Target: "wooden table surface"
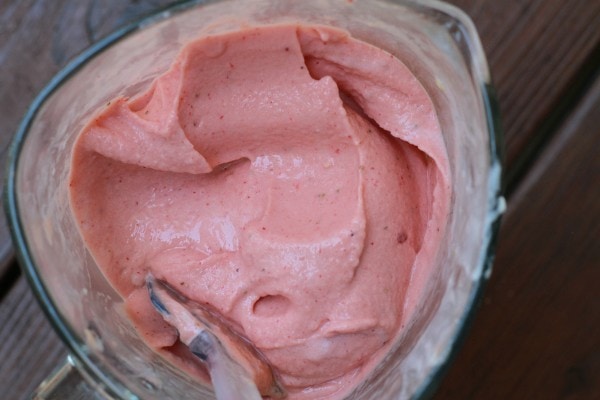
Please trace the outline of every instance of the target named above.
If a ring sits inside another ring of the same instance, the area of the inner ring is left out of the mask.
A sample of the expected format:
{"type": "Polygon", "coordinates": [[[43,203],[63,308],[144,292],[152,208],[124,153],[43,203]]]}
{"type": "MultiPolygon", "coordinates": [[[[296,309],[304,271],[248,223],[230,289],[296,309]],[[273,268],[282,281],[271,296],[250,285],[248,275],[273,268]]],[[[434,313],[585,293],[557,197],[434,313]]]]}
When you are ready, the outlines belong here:
{"type": "MultiPolygon", "coordinates": [[[[464,343],[433,398],[438,399],[600,399],[600,0],[451,0],[470,15],[479,30],[496,85],[506,138],[506,194],[509,206],[501,229],[494,272],[464,343]]],[[[169,4],[173,0],[0,0],[0,149],[5,149],[28,105],[36,94],[65,63],[88,45],[126,23],[169,4]]],[[[66,349],[49,326],[12,257],[10,247],[0,220],[0,400],[23,399],[65,357],[66,349]]]]}

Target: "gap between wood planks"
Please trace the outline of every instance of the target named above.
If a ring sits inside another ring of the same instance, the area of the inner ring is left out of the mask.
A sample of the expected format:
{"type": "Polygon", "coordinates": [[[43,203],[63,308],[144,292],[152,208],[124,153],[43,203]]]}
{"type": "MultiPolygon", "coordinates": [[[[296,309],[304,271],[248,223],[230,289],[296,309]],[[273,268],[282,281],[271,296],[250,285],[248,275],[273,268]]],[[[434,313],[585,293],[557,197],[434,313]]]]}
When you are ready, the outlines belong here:
{"type": "Polygon", "coordinates": [[[585,98],[600,75],[600,42],[588,56],[577,73],[561,95],[557,97],[557,100],[546,118],[542,120],[535,129],[530,141],[520,154],[516,158],[511,169],[504,172],[504,190],[506,198],[510,199],[539,157],[544,148],[559,131],[562,125],[585,98]]]}

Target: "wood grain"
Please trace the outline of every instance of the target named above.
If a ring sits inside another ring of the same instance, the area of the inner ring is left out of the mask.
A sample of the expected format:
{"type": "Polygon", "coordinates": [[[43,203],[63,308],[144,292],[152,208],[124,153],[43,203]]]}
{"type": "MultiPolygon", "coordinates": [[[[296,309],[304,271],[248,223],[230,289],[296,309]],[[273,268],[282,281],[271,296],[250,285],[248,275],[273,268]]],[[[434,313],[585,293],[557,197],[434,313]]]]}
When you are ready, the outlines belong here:
{"type": "Polygon", "coordinates": [[[0,368],[0,396],[1,400],[26,399],[28,394],[38,386],[40,382],[62,362],[66,355],[66,348],[52,329],[34,298],[25,280],[21,277],[0,305],[0,368]]]}
{"type": "MultiPolygon", "coordinates": [[[[546,138],[541,137],[552,133],[556,126],[547,126],[546,122],[551,119],[557,122],[570,110],[569,105],[590,80],[600,65],[600,0],[511,0],[501,1],[479,0],[448,0],[461,8],[474,20],[486,52],[497,91],[506,139],[506,164],[511,176],[519,176],[511,169],[522,168],[527,162],[519,158],[535,156],[536,147],[542,146],[546,138]]],[[[508,182],[514,187],[519,182],[508,182]]]]}
{"type": "Polygon", "coordinates": [[[600,80],[598,80],[587,97],[547,149],[509,203],[509,211],[503,223],[494,271],[483,302],[464,346],[444,381],[436,399],[600,399],[600,248],[597,243],[600,236],[600,112],[600,80]]]}

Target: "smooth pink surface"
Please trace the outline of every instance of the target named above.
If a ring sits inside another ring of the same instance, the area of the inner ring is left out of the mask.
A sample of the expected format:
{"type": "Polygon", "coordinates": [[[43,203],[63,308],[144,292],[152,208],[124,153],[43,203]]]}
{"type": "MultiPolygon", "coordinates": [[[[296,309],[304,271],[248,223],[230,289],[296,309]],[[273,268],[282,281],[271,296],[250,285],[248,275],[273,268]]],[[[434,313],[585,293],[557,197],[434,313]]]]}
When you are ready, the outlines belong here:
{"type": "Polygon", "coordinates": [[[430,98],[408,69],[392,55],[348,36],[346,32],[322,26],[282,25],[257,28],[196,40],[185,47],[168,72],[157,79],[149,90],[133,99],[117,98],[99,111],[82,132],[74,149],[71,183],[72,208],[89,249],[110,281],[125,299],[128,312],[141,335],[152,347],[168,349],[177,342],[176,334],[151,307],[143,282],[148,270],[196,301],[212,304],[254,342],[276,368],[292,398],[334,398],[350,389],[380,358],[412,317],[434,265],[437,248],[444,230],[450,199],[447,160],[442,136],[430,98]]]}

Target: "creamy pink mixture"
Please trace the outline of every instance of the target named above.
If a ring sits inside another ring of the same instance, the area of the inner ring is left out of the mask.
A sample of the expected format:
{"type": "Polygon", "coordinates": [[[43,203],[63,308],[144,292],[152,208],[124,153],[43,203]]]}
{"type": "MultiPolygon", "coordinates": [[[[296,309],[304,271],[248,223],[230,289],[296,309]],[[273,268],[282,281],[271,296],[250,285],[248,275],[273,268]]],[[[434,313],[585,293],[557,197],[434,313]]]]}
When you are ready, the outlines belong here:
{"type": "Polygon", "coordinates": [[[171,355],[174,362],[193,373],[202,373],[178,342],[175,330],[166,324],[150,304],[144,280],[148,270],[196,301],[214,306],[260,349],[275,368],[292,399],[336,398],[351,388],[378,362],[413,315],[435,261],[437,248],[445,226],[450,199],[447,158],[439,124],[427,93],[403,63],[388,53],[351,37],[347,33],[330,27],[292,24],[260,27],[199,39],[186,46],[166,73],[157,79],[149,90],[132,99],[118,97],[107,104],[86,126],[75,145],[70,186],[73,212],[92,255],[116,289],[124,296],[127,311],[139,332],[149,345],[171,355]]]}

